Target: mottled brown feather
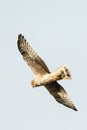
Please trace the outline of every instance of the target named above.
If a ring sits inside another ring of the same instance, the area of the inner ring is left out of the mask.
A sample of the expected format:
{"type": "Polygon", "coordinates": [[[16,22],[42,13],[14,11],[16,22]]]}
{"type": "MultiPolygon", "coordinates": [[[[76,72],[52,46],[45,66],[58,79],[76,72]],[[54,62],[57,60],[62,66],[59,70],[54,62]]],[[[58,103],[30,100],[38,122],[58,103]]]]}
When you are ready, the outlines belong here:
{"type": "Polygon", "coordinates": [[[24,38],[25,37],[20,34],[18,37],[18,48],[22,55],[24,59],[31,68],[33,72],[37,75],[37,74],[42,75],[43,74],[50,73],[50,72],[46,64],[45,63],[38,55],[28,43],[24,38]]]}
{"type": "Polygon", "coordinates": [[[49,92],[56,100],[58,102],[69,108],[73,109],[73,110],[77,111],[77,110],[73,103],[69,97],[66,91],[60,84],[55,81],[56,82],[54,82],[50,84],[45,85],[45,87],[49,92]]]}

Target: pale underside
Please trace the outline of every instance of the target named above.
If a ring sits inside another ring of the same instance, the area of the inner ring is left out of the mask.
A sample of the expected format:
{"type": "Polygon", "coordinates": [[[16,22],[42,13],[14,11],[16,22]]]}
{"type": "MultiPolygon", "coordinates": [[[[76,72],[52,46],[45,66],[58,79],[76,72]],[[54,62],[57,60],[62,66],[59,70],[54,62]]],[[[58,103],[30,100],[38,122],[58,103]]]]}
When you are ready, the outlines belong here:
{"type": "Polygon", "coordinates": [[[52,73],[49,70],[46,64],[45,63],[38,55],[28,43],[25,39],[23,35],[22,37],[21,33],[18,37],[18,48],[22,55],[24,59],[29,66],[31,68],[35,75],[35,79],[33,80],[32,81],[32,86],[34,87],[41,86],[41,85],[45,86],[45,87],[56,100],[57,101],[62,104],[66,106],[75,110],[77,110],[76,108],[70,99],[67,93],[63,87],[58,83],[55,81],[65,79],[71,79],[71,76],[69,71],[66,65],[64,65],[62,66],[52,73]]]}

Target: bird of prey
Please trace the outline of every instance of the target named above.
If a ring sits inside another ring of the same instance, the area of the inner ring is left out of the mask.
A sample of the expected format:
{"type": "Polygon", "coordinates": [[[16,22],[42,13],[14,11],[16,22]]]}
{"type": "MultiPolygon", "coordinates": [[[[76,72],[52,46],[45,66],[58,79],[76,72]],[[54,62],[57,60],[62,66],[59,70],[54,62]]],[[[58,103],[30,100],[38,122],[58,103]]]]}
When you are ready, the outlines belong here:
{"type": "Polygon", "coordinates": [[[76,107],[74,105],[70,99],[66,91],[57,81],[58,80],[67,79],[71,79],[71,77],[68,67],[65,65],[63,65],[61,66],[52,73],[50,71],[45,63],[33,49],[30,45],[26,40],[22,34],[19,34],[18,36],[18,40],[17,42],[18,48],[23,57],[23,58],[30,67],[34,73],[35,74],[35,78],[33,79],[31,83],[33,87],[43,86],[41,85],[43,85],[56,100],[58,102],[64,105],[69,108],[73,109],[73,110],[77,111],[76,107]]]}

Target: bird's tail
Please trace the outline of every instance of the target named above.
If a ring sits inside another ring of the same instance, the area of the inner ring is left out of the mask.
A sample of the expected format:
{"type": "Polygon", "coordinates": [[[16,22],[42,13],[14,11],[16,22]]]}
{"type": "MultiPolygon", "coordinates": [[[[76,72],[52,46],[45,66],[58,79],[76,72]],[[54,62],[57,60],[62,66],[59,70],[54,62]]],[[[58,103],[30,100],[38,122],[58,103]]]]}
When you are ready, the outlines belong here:
{"type": "Polygon", "coordinates": [[[57,70],[56,68],[55,72],[53,72],[54,79],[60,80],[65,79],[72,79],[71,76],[70,72],[67,66],[68,65],[64,65],[60,66],[57,70]]]}

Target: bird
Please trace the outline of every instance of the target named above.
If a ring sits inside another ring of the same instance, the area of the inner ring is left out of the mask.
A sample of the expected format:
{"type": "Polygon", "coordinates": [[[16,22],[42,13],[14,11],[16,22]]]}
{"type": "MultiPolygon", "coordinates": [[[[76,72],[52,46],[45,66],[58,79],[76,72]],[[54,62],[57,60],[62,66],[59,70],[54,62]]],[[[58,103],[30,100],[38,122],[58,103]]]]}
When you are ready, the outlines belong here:
{"type": "Polygon", "coordinates": [[[73,103],[68,95],[68,94],[64,88],[59,84],[57,80],[70,79],[72,79],[70,72],[68,68],[65,64],[56,69],[54,72],[50,72],[50,71],[46,64],[40,56],[38,55],[27,41],[23,35],[19,33],[17,43],[18,49],[23,57],[23,58],[28,65],[31,69],[33,72],[35,76],[33,80],[31,82],[32,87],[35,88],[35,87],[44,86],[55,99],[57,102],[63,105],[76,111],[77,111],[77,109],[73,103]]]}

